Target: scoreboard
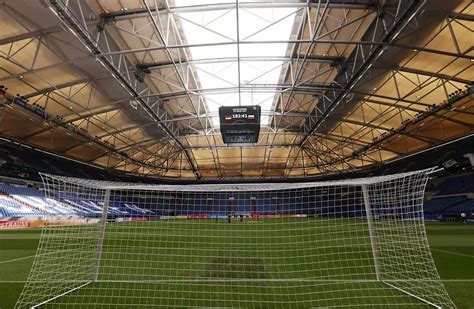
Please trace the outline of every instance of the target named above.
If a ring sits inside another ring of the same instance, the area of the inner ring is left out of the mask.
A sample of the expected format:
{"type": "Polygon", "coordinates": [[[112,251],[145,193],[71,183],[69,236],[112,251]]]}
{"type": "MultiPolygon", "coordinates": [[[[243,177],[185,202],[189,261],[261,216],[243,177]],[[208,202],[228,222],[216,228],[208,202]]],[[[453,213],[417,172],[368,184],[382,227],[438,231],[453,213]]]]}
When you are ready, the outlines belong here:
{"type": "Polygon", "coordinates": [[[223,106],[219,108],[220,128],[222,137],[225,144],[236,144],[257,143],[260,130],[261,106],[223,106]]]}

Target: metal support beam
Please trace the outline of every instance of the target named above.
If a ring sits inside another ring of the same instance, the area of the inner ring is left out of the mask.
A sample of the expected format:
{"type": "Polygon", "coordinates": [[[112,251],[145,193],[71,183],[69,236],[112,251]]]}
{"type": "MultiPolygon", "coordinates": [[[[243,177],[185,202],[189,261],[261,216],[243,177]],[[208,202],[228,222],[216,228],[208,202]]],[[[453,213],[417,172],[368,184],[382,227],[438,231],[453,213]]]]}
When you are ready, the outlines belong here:
{"type": "MultiPolygon", "coordinates": [[[[245,147],[249,149],[256,148],[265,148],[269,147],[278,148],[285,148],[297,146],[299,145],[296,143],[287,143],[283,144],[250,144],[245,147]]],[[[219,149],[226,148],[224,149],[237,148],[242,148],[242,145],[234,144],[230,144],[228,145],[214,145],[211,147],[215,149],[219,149]]],[[[210,147],[206,145],[195,145],[191,147],[186,148],[190,150],[197,149],[207,149],[210,147]]]]}
{"type": "Polygon", "coordinates": [[[449,18],[454,19],[466,21],[470,22],[474,22],[474,15],[458,13],[453,13],[449,12],[448,15],[449,18]]]}
{"type": "MultiPolygon", "coordinates": [[[[91,36],[87,28],[87,26],[82,23],[63,1],[55,0],[50,0],[51,7],[50,8],[67,27],[98,60],[113,76],[122,87],[130,94],[131,98],[136,100],[139,105],[152,117],[160,128],[171,138],[178,144],[180,148],[184,151],[184,146],[178,138],[166,124],[161,123],[161,119],[157,113],[151,108],[146,101],[140,98],[141,92],[140,93],[132,82],[125,76],[121,72],[114,62],[112,57],[105,56],[102,49],[91,36]]],[[[188,153],[185,151],[187,159],[195,175],[199,180],[200,176],[192,160],[188,153]]]]}
{"type": "MultiPolygon", "coordinates": [[[[339,73],[335,80],[339,84],[343,85],[344,91],[337,93],[329,93],[328,99],[321,113],[322,119],[311,121],[305,126],[309,128],[305,136],[299,146],[303,146],[308,140],[321,126],[329,115],[339,104],[345,100],[348,95],[381,55],[386,51],[383,45],[372,46],[364,56],[364,50],[354,49],[353,53],[346,62],[353,61],[351,66],[346,65],[344,70],[339,73]]],[[[383,33],[382,37],[380,41],[389,44],[393,42],[415,16],[425,3],[425,0],[420,1],[412,1],[403,11],[399,16],[394,16],[390,28],[386,29],[386,20],[377,21],[372,28],[373,36],[379,35],[383,33]],[[383,31],[379,28],[383,26],[383,31]]],[[[383,14],[384,18],[390,14],[383,14]]],[[[370,36],[370,33],[365,34],[370,36]]]]}
{"type": "MultiPolygon", "coordinates": [[[[372,9],[371,4],[359,3],[352,3],[341,0],[329,0],[319,1],[312,0],[308,1],[265,2],[263,1],[255,2],[243,2],[238,5],[242,9],[280,8],[302,8],[306,7],[315,8],[321,1],[324,6],[327,2],[329,9],[366,10],[372,9]]],[[[212,4],[169,7],[162,5],[157,8],[151,8],[151,12],[155,14],[177,14],[199,12],[223,11],[228,10],[235,9],[235,2],[227,2],[225,3],[218,3],[212,4]]],[[[100,15],[110,21],[116,21],[147,17],[149,12],[144,8],[130,10],[103,13],[100,15]]]]}
{"type": "MultiPolygon", "coordinates": [[[[369,122],[366,123],[352,120],[348,119],[343,119],[342,122],[350,123],[353,124],[358,125],[362,127],[368,127],[380,130],[384,130],[385,132],[389,132],[394,131],[394,128],[388,128],[373,124],[369,122]]],[[[440,139],[430,138],[421,136],[417,136],[417,135],[410,132],[405,131],[401,131],[397,134],[405,135],[410,137],[430,144],[435,143],[441,141],[440,139]]]]}
{"type": "Polygon", "coordinates": [[[59,91],[62,89],[75,86],[77,85],[90,83],[96,81],[112,78],[109,74],[101,76],[90,78],[84,78],[61,84],[53,85],[55,86],[39,89],[33,92],[23,95],[24,98],[27,99],[40,95],[44,95],[52,92],[59,91]]]}
{"type": "MultiPolygon", "coordinates": [[[[239,58],[235,57],[224,57],[220,58],[199,59],[195,60],[190,59],[186,60],[176,60],[174,63],[170,61],[165,61],[153,63],[143,63],[139,65],[140,68],[144,68],[152,70],[172,68],[176,65],[186,65],[207,64],[226,63],[233,62],[237,62],[239,58]]],[[[299,55],[291,57],[279,57],[275,56],[265,57],[240,57],[240,62],[286,62],[295,62],[302,61],[302,55],[299,55]]],[[[335,65],[345,60],[345,58],[341,56],[319,55],[312,56],[308,56],[305,62],[310,63],[328,63],[332,65],[335,65]]]]}
{"type": "MultiPolygon", "coordinates": [[[[442,79],[461,83],[466,84],[471,84],[473,81],[457,77],[444,74],[440,73],[424,71],[424,70],[405,67],[393,67],[388,69],[394,71],[392,70],[398,71],[403,73],[404,72],[420,75],[442,79]]],[[[386,69],[388,68],[383,67],[386,69]]]]}
{"type": "MultiPolygon", "coordinates": [[[[165,47],[165,52],[168,58],[172,63],[179,81],[187,93],[187,96],[192,107],[195,113],[199,114],[198,110],[197,110],[191,97],[189,94],[187,84],[184,80],[183,76],[181,75],[180,71],[176,65],[173,55],[170,50],[166,48],[166,40],[165,40],[161,30],[158,25],[157,20],[150,8],[146,0],[142,0],[143,5],[146,11],[148,12],[148,16],[152,22],[152,23],[157,35],[165,47]]],[[[216,169],[219,173],[218,160],[213,150],[211,148],[212,155],[215,161],[216,169]]],[[[191,160],[189,162],[198,179],[201,178],[197,171],[191,160]]],[[[208,126],[203,123],[202,118],[198,118],[202,128],[206,128],[208,126]]],[[[212,145],[206,133],[205,137],[210,147],[212,145]]],[[[189,157],[189,154],[183,146],[182,149],[189,157]]],[[[156,16],[160,16],[157,13],[156,16]]],[[[207,118],[205,121],[208,122],[207,118]]]]}
{"type": "MultiPolygon", "coordinates": [[[[222,87],[220,88],[201,88],[189,89],[186,91],[179,91],[165,92],[157,94],[152,94],[148,97],[158,98],[162,100],[183,97],[187,97],[187,95],[198,95],[209,94],[232,93],[237,91],[239,87],[222,87]]],[[[246,86],[241,86],[241,92],[250,92],[254,91],[275,93],[276,92],[288,92],[293,86],[289,84],[250,84],[246,86]]],[[[294,87],[294,93],[313,95],[321,95],[325,91],[334,91],[338,92],[343,91],[343,89],[323,84],[303,84],[298,86],[294,87]]],[[[142,96],[144,99],[146,96],[142,96]]]]}
{"type": "MultiPolygon", "coordinates": [[[[461,54],[440,50],[423,47],[419,47],[415,45],[400,44],[391,42],[391,43],[381,41],[345,40],[335,40],[325,39],[305,40],[301,39],[299,40],[278,40],[256,41],[243,41],[238,44],[244,45],[287,44],[309,44],[313,43],[318,44],[345,45],[352,45],[369,47],[380,47],[387,48],[392,47],[410,50],[416,49],[421,52],[436,54],[467,59],[474,59],[474,56],[467,54],[461,54]]],[[[186,44],[168,45],[167,49],[181,49],[203,47],[221,46],[236,45],[236,42],[221,41],[223,42],[195,44],[186,44]]],[[[116,51],[111,51],[103,54],[103,56],[130,54],[142,52],[157,51],[163,50],[166,48],[162,46],[153,46],[149,47],[138,48],[116,51]]]]}

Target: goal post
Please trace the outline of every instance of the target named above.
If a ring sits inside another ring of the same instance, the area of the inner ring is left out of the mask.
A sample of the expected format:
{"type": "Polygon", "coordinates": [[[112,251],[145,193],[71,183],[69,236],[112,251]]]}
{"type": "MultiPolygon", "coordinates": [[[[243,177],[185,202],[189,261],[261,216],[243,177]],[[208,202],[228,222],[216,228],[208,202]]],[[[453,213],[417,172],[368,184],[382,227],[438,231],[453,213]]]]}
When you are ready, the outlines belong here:
{"type": "Polygon", "coordinates": [[[42,174],[46,195],[51,199],[76,212],[75,225],[44,226],[33,265],[16,308],[56,307],[61,308],[191,308],[195,307],[218,308],[232,307],[247,308],[395,307],[402,308],[455,308],[439,277],[428,244],[423,218],[423,196],[430,169],[402,174],[338,181],[301,183],[182,185],[149,185],[90,180],[42,174]]]}
{"type": "Polygon", "coordinates": [[[425,188],[430,170],[416,172],[407,174],[402,177],[390,176],[383,181],[370,181],[362,186],[367,219],[374,258],[375,272],[377,279],[387,285],[437,308],[443,308],[455,306],[447,299],[447,294],[441,282],[431,254],[424,224],[423,209],[423,203],[425,188]]]}
{"type": "Polygon", "coordinates": [[[102,209],[101,218],[99,222],[97,246],[97,252],[93,274],[93,282],[96,282],[98,278],[103,247],[104,240],[105,234],[105,229],[107,221],[107,217],[110,200],[110,196],[111,192],[109,188],[105,192],[104,201],[102,209]]]}
{"type": "Polygon", "coordinates": [[[85,182],[83,183],[78,179],[57,178],[46,175],[41,175],[45,191],[46,197],[59,203],[71,213],[75,212],[77,216],[65,218],[63,217],[49,218],[42,230],[39,243],[30,273],[19,300],[15,306],[19,308],[35,308],[40,307],[94,282],[94,269],[98,255],[100,227],[100,215],[102,211],[102,206],[91,209],[86,206],[77,204],[78,200],[93,201],[104,201],[106,197],[106,190],[98,186],[92,187],[85,182]],[[88,224],[63,225],[70,222],[88,224]]]}
{"type": "Polygon", "coordinates": [[[382,277],[381,278],[380,260],[379,256],[376,232],[374,222],[371,206],[368,188],[367,189],[367,184],[362,184],[361,187],[364,204],[365,213],[368,226],[368,229],[373,258],[375,274],[377,281],[381,281],[382,277]]]}

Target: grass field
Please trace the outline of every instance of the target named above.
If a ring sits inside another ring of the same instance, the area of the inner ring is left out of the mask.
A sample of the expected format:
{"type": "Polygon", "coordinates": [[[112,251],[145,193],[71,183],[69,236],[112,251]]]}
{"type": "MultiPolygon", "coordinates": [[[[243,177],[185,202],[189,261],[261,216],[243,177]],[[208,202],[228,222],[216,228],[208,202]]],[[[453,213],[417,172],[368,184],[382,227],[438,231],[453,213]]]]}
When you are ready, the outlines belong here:
{"type": "MultiPolygon", "coordinates": [[[[373,278],[373,262],[366,228],[364,223],[320,225],[309,220],[298,224],[298,230],[289,220],[286,230],[268,223],[242,224],[176,222],[141,223],[131,230],[130,224],[109,224],[107,230],[99,281],[61,299],[60,308],[66,308],[69,303],[80,302],[84,304],[81,308],[92,308],[94,302],[106,301],[115,307],[128,308],[134,303],[136,308],[150,306],[182,308],[195,306],[199,307],[306,308],[317,306],[332,306],[337,298],[339,303],[353,306],[386,308],[385,302],[395,302],[403,308],[420,303],[380,283],[367,280],[373,278]],[[319,278],[347,280],[346,283],[327,280],[321,282],[298,280],[302,278],[319,278]],[[351,241],[340,243],[336,253],[332,251],[334,239],[347,239],[351,241]],[[313,235],[321,235],[322,230],[325,236],[318,238],[313,235]],[[352,258],[357,252],[357,260],[352,258]]],[[[439,223],[427,223],[427,230],[432,254],[446,289],[459,308],[474,308],[474,225],[439,223]]],[[[0,308],[12,308],[19,296],[30,269],[39,239],[40,230],[0,231],[0,308]]],[[[90,253],[63,255],[61,262],[63,266],[70,262],[64,275],[72,277],[80,275],[81,265],[90,270],[90,260],[94,257],[95,243],[85,238],[81,240],[81,247],[91,246],[90,253]]],[[[93,227],[71,228],[70,233],[89,233],[93,227]]]]}

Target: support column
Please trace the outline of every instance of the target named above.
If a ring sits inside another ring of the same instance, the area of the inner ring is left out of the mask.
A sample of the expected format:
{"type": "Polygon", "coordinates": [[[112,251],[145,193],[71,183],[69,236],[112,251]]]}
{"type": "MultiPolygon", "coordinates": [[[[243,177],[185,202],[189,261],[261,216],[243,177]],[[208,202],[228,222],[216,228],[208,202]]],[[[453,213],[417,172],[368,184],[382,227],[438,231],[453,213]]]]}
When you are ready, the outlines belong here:
{"type": "Polygon", "coordinates": [[[368,189],[367,184],[362,184],[362,191],[364,200],[365,210],[367,221],[370,240],[374,263],[376,277],[377,281],[382,281],[382,274],[380,268],[380,260],[379,256],[377,238],[373,218],[371,206],[369,193],[368,189]]]}
{"type": "Polygon", "coordinates": [[[104,205],[102,211],[102,215],[99,224],[99,229],[97,245],[96,260],[96,264],[94,265],[93,274],[93,279],[92,277],[93,282],[96,282],[98,278],[100,266],[102,252],[105,233],[106,223],[110,197],[110,189],[105,190],[104,205]]]}

